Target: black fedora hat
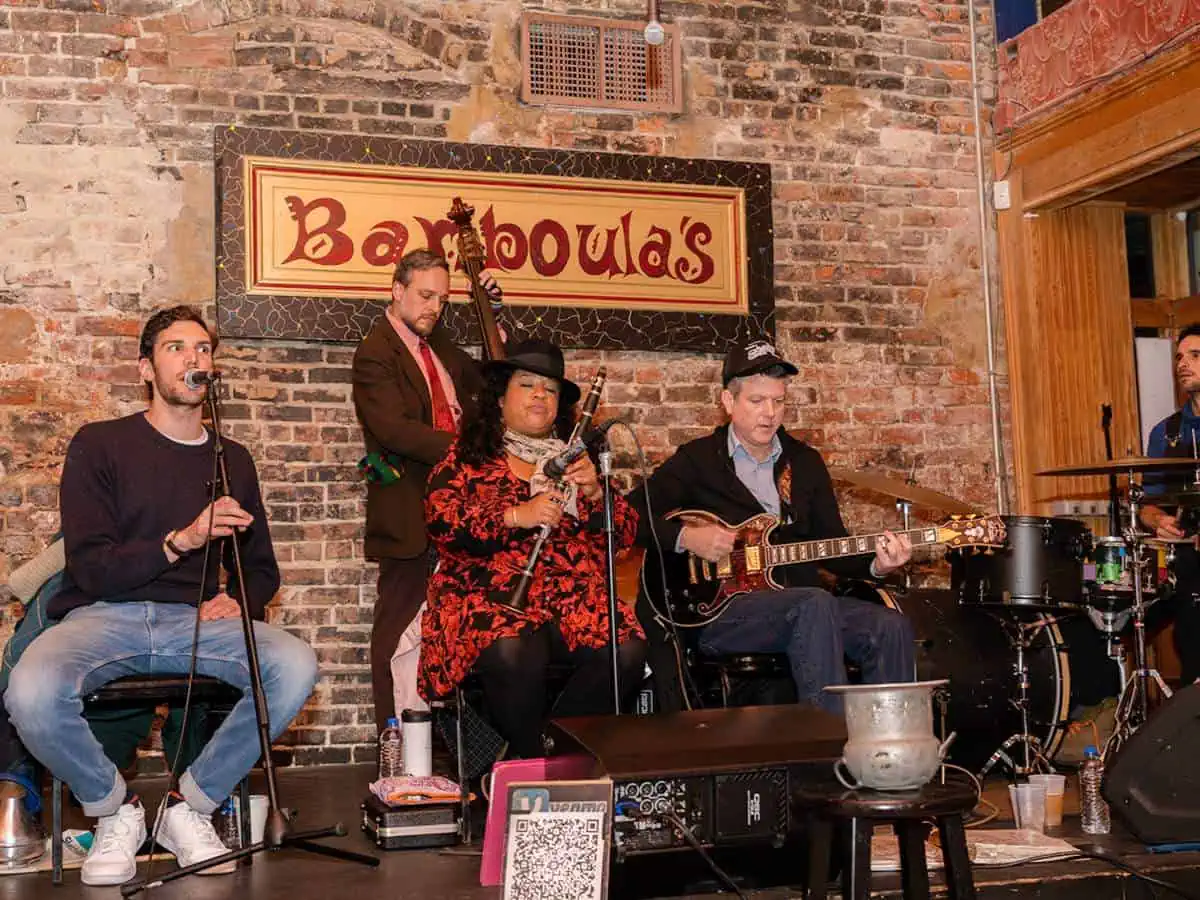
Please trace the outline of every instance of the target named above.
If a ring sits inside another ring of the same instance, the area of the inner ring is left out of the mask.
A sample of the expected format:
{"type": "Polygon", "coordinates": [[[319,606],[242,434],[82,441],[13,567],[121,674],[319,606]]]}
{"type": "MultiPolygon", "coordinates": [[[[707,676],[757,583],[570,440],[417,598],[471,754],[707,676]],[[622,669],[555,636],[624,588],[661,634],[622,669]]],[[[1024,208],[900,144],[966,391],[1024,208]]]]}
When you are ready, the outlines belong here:
{"type": "Polygon", "coordinates": [[[525,339],[507,347],[505,359],[486,362],[483,367],[484,372],[524,370],[560,381],[562,402],[569,406],[577,402],[582,394],[577,385],[566,379],[564,358],[561,349],[551,342],[537,339],[525,339]]]}

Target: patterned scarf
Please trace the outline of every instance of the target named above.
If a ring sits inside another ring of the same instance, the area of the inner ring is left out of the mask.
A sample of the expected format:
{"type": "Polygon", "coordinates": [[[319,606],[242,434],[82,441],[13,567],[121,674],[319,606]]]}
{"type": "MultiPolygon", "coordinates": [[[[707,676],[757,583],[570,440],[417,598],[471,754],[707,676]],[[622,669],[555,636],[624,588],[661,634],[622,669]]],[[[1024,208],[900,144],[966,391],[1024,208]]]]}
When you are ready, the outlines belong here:
{"type": "MultiPolygon", "coordinates": [[[[558,438],[538,438],[525,435],[507,429],[504,436],[504,448],[507,453],[535,467],[530,482],[531,496],[554,489],[557,485],[543,473],[547,462],[566,448],[566,443],[558,438]]],[[[564,511],[574,517],[579,518],[577,503],[577,486],[572,484],[563,484],[560,488],[566,496],[564,511]]]]}

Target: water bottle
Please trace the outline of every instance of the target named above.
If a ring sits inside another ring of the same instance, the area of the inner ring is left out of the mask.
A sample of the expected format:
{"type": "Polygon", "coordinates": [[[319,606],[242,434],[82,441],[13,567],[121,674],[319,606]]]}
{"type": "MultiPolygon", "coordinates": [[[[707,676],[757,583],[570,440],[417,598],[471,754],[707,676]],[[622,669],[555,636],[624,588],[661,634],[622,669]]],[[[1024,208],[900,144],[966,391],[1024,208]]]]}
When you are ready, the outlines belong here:
{"type": "Polygon", "coordinates": [[[241,849],[241,837],[240,826],[234,797],[231,795],[222,803],[217,812],[216,831],[222,842],[228,850],[241,849]]]}
{"type": "Polygon", "coordinates": [[[378,772],[379,778],[397,777],[404,774],[402,755],[402,740],[400,726],[397,718],[393,717],[387,720],[387,725],[379,735],[378,772]]]}
{"type": "Polygon", "coordinates": [[[1085,748],[1085,759],[1080,769],[1080,795],[1082,831],[1087,834],[1108,834],[1111,828],[1109,807],[1101,795],[1101,784],[1103,776],[1103,763],[1095,746],[1090,745],[1085,748]]]}

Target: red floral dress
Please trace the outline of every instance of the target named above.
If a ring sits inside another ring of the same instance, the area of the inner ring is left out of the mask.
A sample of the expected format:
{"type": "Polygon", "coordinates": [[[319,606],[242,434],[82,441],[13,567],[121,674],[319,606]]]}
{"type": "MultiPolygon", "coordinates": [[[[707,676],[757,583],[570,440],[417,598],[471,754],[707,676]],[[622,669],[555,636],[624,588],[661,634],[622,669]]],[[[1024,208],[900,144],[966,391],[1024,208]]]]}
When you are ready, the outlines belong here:
{"type": "MultiPolygon", "coordinates": [[[[423,619],[418,688],[427,701],[447,695],[466,676],[482,651],[498,638],[511,637],[551,621],[556,623],[569,649],[607,646],[608,624],[602,503],[578,496],[579,519],[565,514],[543,546],[528,592],[526,609],[520,613],[499,604],[510,599],[536,538],[537,530],[508,528],[504,523],[505,510],[530,499],[529,485],[512,472],[503,456],[476,468],[460,461],[455,445],[431,473],[426,499],[427,530],[440,558],[437,572],[431,577],[423,619]]],[[[613,497],[617,550],[631,547],[636,533],[637,512],[619,495],[613,497]]],[[[619,641],[645,637],[632,611],[620,602],[619,641]]]]}

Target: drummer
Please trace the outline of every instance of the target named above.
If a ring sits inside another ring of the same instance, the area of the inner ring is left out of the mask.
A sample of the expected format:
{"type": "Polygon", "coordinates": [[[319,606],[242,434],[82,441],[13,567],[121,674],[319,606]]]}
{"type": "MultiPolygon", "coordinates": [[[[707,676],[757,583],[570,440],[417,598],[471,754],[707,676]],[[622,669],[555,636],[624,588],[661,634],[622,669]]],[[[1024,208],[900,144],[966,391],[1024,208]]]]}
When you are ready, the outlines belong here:
{"type": "MultiPolygon", "coordinates": [[[[1146,476],[1147,503],[1140,511],[1140,522],[1159,538],[1166,540],[1194,539],[1176,546],[1174,571],[1176,580],[1174,594],[1151,609],[1148,621],[1151,625],[1170,620],[1174,621],[1174,643],[1181,662],[1181,684],[1190,684],[1200,679],[1200,564],[1195,542],[1196,522],[1188,521],[1187,508],[1169,504],[1152,505],[1153,497],[1170,491],[1195,490],[1193,470],[1187,469],[1178,474],[1146,476]]],[[[1181,408],[1155,426],[1149,436],[1147,455],[1153,457],[1193,457],[1200,446],[1200,322],[1184,328],[1179,335],[1175,357],[1175,373],[1181,392],[1188,398],[1181,408]]]]}

